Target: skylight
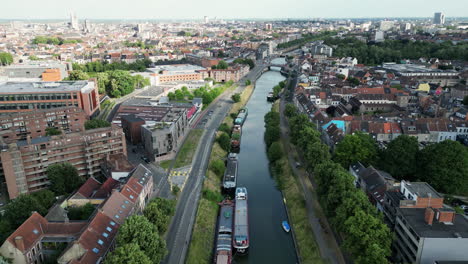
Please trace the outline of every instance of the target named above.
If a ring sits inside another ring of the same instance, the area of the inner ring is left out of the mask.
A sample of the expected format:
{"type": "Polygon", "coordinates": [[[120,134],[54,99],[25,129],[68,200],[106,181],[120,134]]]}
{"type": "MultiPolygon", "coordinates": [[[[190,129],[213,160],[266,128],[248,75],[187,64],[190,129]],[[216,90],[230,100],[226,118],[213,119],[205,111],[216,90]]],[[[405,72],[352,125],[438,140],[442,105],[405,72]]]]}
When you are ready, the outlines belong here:
{"type": "Polygon", "coordinates": [[[116,223],[112,221],[110,221],[110,225],[115,226],[116,223]]]}
{"type": "Polygon", "coordinates": [[[95,248],[94,248],[91,250],[95,253],[98,253],[99,251],[99,249],[95,248]]]}
{"type": "Polygon", "coordinates": [[[104,231],[102,235],[106,238],[110,235],[109,234],[105,232],[104,231]]]}
{"type": "Polygon", "coordinates": [[[103,241],[99,239],[98,242],[99,245],[103,245],[105,243],[103,241]]]}
{"type": "Polygon", "coordinates": [[[108,227],[106,227],[106,230],[110,232],[112,231],[112,228],[108,227]]]}
{"type": "Polygon", "coordinates": [[[37,235],[39,232],[36,228],[35,230],[34,228],[33,233],[37,235]]]}

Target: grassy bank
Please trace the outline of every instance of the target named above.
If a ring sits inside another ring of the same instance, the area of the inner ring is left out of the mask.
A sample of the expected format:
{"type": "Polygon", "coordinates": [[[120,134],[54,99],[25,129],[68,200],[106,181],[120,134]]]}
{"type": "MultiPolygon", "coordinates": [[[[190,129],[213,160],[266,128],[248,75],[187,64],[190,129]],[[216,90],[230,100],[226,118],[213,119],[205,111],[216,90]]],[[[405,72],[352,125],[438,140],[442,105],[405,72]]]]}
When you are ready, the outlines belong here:
{"type": "Polygon", "coordinates": [[[203,129],[192,129],[189,133],[184,143],[179,151],[179,152],[175,161],[174,168],[178,168],[190,165],[192,161],[192,158],[195,152],[198,145],[200,139],[203,133],[203,129]]]}
{"type": "MultiPolygon", "coordinates": [[[[223,159],[227,156],[227,152],[221,148],[219,144],[215,141],[211,152],[207,174],[203,184],[202,194],[198,208],[197,214],[186,263],[193,264],[211,263],[214,244],[217,216],[219,207],[217,203],[220,198],[222,197],[220,188],[221,184],[221,176],[215,174],[211,169],[211,165],[213,161],[223,159]]],[[[246,87],[241,96],[241,101],[233,105],[228,115],[223,122],[232,128],[233,121],[229,114],[232,113],[237,113],[248,101],[254,89],[253,84],[246,87]]],[[[217,136],[221,133],[218,131],[217,136]]]]}
{"type": "MultiPolygon", "coordinates": [[[[299,180],[292,170],[283,144],[279,144],[282,154],[280,158],[270,164],[274,176],[278,185],[281,189],[284,197],[286,201],[286,205],[289,213],[290,221],[292,225],[300,257],[302,263],[325,263],[325,261],[321,258],[319,249],[314,237],[313,231],[309,223],[306,205],[302,189],[301,190],[299,180]]],[[[272,106],[272,111],[279,112],[279,100],[272,106]]]]}

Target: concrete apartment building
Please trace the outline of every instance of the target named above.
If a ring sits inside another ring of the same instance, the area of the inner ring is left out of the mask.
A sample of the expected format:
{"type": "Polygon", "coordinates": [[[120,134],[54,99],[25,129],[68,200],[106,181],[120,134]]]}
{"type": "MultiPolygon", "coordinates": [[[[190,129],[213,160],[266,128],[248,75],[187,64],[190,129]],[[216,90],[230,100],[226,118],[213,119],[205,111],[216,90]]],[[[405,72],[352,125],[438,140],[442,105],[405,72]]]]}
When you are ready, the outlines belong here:
{"type": "Polygon", "coordinates": [[[99,111],[100,107],[98,88],[95,81],[65,81],[63,82],[0,82],[0,114],[6,113],[25,112],[38,111],[36,110],[73,106],[81,108],[88,116],[92,116],[99,111]]]}
{"type": "Polygon", "coordinates": [[[468,220],[461,215],[457,214],[450,208],[443,204],[443,197],[438,193],[428,184],[424,182],[410,182],[402,181],[399,188],[394,190],[390,190],[385,193],[384,206],[384,213],[385,219],[389,225],[395,232],[396,238],[393,244],[394,256],[397,263],[412,263],[431,264],[442,261],[466,261],[468,257],[468,220]]]}
{"type": "Polygon", "coordinates": [[[39,214],[35,212],[12,234],[6,240],[0,248],[0,253],[4,256],[11,259],[13,264],[28,264],[43,263],[55,254],[59,254],[57,262],[61,264],[88,263],[103,263],[107,253],[115,247],[115,238],[119,228],[131,214],[141,213],[152,195],[153,185],[153,175],[144,165],[140,164],[132,171],[126,179],[120,182],[109,178],[114,182],[109,189],[108,181],[102,184],[91,178],[74,194],[63,203],[67,204],[70,199],[73,203],[84,204],[94,197],[97,193],[103,194],[96,198],[101,202],[96,204],[97,208],[92,216],[87,221],[49,220],[49,213],[45,218],[39,214]],[[66,248],[60,252],[60,245],[66,248]],[[85,202],[77,202],[80,198],[85,202]]]}
{"type": "Polygon", "coordinates": [[[19,194],[37,191],[47,187],[49,184],[46,173],[46,170],[49,165],[66,162],[70,163],[78,169],[79,175],[84,177],[96,175],[101,172],[101,163],[105,161],[107,155],[123,153],[126,156],[126,144],[123,131],[119,127],[114,126],[96,129],[53,136],[41,137],[19,141],[9,144],[4,143],[1,147],[0,158],[3,168],[3,172],[7,185],[10,198],[16,198],[19,194]]]}
{"type": "Polygon", "coordinates": [[[88,118],[83,109],[76,107],[60,107],[62,108],[46,109],[41,109],[33,112],[7,113],[0,116],[0,138],[6,143],[13,143],[19,140],[26,140],[28,136],[31,138],[46,137],[46,128],[55,128],[65,133],[84,131],[84,123],[88,118]]]}
{"type": "Polygon", "coordinates": [[[164,105],[155,106],[139,105],[122,105],[118,110],[113,120],[113,124],[121,125],[125,132],[127,139],[134,144],[142,144],[148,156],[158,160],[178,149],[182,143],[181,141],[190,129],[189,126],[189,121],[196,110],[196,106],[194,105],[184,107],[180,106],[164,105]]]}
{"type": "Polygon", "coordinates": [[[28,80],[33,81],[60,81],[67,77],[68,77],[68,72],[72,70],[71,63],[61,63],[53,61],[33,61],[23,64],[16,64],[5,67],[3,76],[7,78],[10,81],[28,80]]]}

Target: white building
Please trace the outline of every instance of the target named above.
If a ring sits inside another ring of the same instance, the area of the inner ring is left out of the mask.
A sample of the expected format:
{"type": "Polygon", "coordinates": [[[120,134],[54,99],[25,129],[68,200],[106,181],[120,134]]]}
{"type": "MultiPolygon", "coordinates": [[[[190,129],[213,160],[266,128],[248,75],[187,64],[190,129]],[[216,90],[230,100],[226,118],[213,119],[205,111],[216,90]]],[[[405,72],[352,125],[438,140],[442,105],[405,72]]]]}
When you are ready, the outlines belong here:
{"type": "Polygon", "coordinates": [[[439,25],[443,25],[445,22],[445,17],[444,13],[440,12],[438,12],[434,14],[434,17],[433,24],[439,25]]]}

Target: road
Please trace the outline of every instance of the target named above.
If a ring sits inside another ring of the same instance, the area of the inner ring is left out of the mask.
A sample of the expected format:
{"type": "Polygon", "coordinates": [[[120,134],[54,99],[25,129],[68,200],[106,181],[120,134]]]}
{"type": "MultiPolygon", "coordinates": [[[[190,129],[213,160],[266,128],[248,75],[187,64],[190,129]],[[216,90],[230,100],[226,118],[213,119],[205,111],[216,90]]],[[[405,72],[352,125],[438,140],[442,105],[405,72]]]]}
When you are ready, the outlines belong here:
{"type": "MultiPolygon", "coordinates": [[[[192,233],[193,226],[195,218],[204,178],[207,169],[212,146],[215,136],[216,131],[226,116],[233,103],[231,99],[232,94],[242,92],[245,87],[240,85],[233,91],[228,91],[221,95],[219,100],[215,102],[204,111],[199,118],[201,120],[206,118],[207,122],[200,122],[196,123],[195,127],[205,129],[204,133],[201,138],[193,159],[191,172],[179,197],[175,215],[174,216],[166,238],[167,248],[169,253],[163,263],[174,264],[179,264],[184,263],[192,233]]],[[[243,83],[246,78],[251,78],[260,71],[260,67],[256,67],[239,83],[243,83]]]]}
{"type": "MultiPolygon", "coordinates": [[[[293,166],[291,166],[293,171],[298,177],[305,199],[309,223],[312,228],[316,242],[319,248],[322,257],[332,263],[345,263],[342,253],[332,233],[326,218],[322,216],[321,221],[324,226],[323,229],[320,223],[318,215],[324,215],[320,205],[313,195],[315,193],[314,188],[314,184],[309,179],[308,173],[293,166]]],[[[287,154],[288,152],[288,159],[290,164],[295,164],[296,162],[289,144],[290,140],[288,130],[288,123],[284,115],[285,101],[284,95],[280,102],[280,119],[281,137],[286,141],[285,148],[287,154]]],[[[300,158],[300,163],[304,165],[304,161],[300,158]]]]}

